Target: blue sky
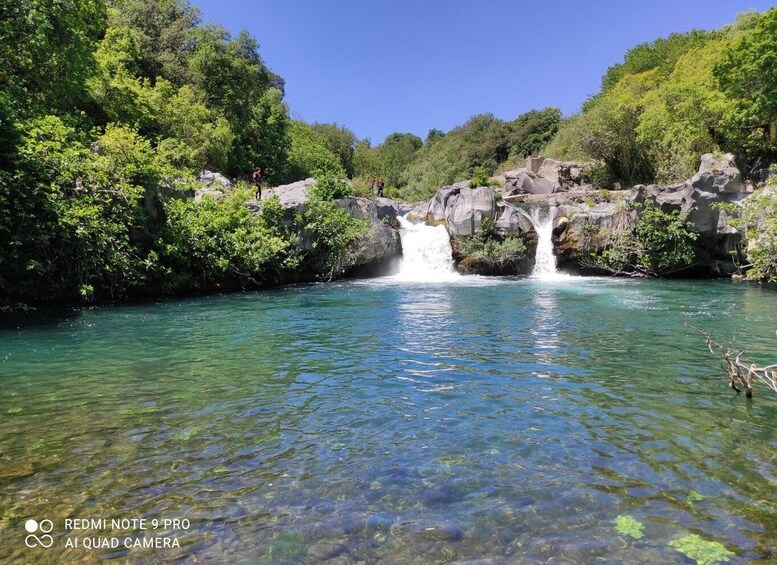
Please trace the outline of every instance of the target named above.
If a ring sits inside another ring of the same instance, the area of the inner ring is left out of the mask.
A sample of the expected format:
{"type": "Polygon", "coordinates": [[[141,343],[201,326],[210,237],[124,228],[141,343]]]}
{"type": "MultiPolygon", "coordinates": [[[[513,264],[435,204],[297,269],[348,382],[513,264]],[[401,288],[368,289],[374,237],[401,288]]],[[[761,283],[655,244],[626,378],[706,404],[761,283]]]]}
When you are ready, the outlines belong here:
{"type": "Polygon", "coordinates": [[[512,119],[530,109],[557,105],[566,115],[575,112],[587,97],[598,90],[602,74],[636,44],[690,29],[713,29],[734,21],[737,13],[750,9],[764,11],[776,3],[764,0],[514,0],[191,0],[202,10],[205,21],[223,24],[235,33],[245,28],[260,41],[260,51],[268,66],[286,79],[286,99],[294,116],[308,121],[336,122],[353,130],[357,136],[379,144],[391,131],[410,132],[424,138],[431,127],[447,131],[475,114],[490,112],[503,119],[512,119]]]}

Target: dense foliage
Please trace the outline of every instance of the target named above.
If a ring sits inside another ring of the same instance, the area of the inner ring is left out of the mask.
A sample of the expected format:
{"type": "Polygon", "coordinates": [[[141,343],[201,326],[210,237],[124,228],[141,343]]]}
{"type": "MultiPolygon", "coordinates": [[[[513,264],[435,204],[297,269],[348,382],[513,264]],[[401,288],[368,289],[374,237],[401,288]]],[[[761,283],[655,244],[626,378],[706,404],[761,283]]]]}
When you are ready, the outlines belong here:
{"type": "MultiPolygon", "coordinates": [[[[777,159],[777,86],[774,69],[777,50],[777,8],[763,14],[748,13],[723,31],[677,34],[630,50],[623,63],[607,70],[600,93],[587,102],[579,115],[562,121],[559,109],[532,110],[509,122],[484,113],[447,132],[432,129],[424,140],[410,133],[393,132],[375,146],[338,123],[307,123],[292,118],[284,97],[284,81],[264,63],[256,38],[201,21],[199,11],[186,0],[10,0],[0,3],[0,303],[117,299],[138,294],[254,286],[294,279],[299,268],[328,279],[344,271],[349,251],[364,228],[333,201],[345,195],[374,195],[380,178],[386,195],[409,200],[427,199],[441,186],[465,179],[480,185],[548,145],[555,156],[599,160],[586,174],[599,185],[684,178],[694,171],[700,153],[718,149],[736,152],[750,168],[764,168],[777,159]],[[291,219],[272,198],[248,209],[254,192],[241,187],[255,167],[261,167],[265,186],[318,177],[307,211],[291,219]],[[238,188],[218,198],[192,199],[197,173],[210,168],[238,181],[238,188]]],[[[642,214],[646,227],[629,231],[630,255],[622,260],[648,272],[667,273],[692,260],[686,245],[694,236],[685,232],[683,220],[647,210],[642,214]]],[[[755,276],[774,280],[775,247],[761,231],[773,230],[777,211],[768,197],[760,196],[744,212],[755,276]]],[[[517,261],[524,251],[523,241],[503,240],[485,232],[465,243],[472,255],[490,263],[517,261]]]]}
{"type": "Polygon", "coordinates": [[[445,134],[435,130],[431,131],[426,141],[408,163],[400,175],[387,176],[391,181],[389,185],[398,189],[397,195],[408,200],[417,200],[428,198],[440,187],[460,180],[472,178],[477,170],[485,171],[486,177],[499,171],[514,167],[527,156],[538,153],[550,140],[557,131],[561,116],[557,108],[547,108],[540,111],[531,111],[508,123],[488,113],[472,117],[464,124],[445,134]]]}
{"type": "Polygon", "coordinates": [[[747,252],[752,268],[746,273],[749,278],[777,283],[777,188],[776,183],[753,195],[744,201],[740,212],[741,216],[741,222],[744,227],[747,240],[747,252]]]}
{"type": "Polygon", "coordinates": [[[775,81],[774,62],[777,55],[777,8],[761,14],[747,13],[740,16],[735,24],[713,32],[693,31],[635,47],[627,53],[624,62],[609,69],[602,80],[602,91],[585,103],[581,114],[565,120],[547,152],[550,156],[579,159],[598,159],[609,169],[604,177],[628,186],[641,182],[669,182],[692,176],[701,154],[720,150],[733,152],[743,159],[745,167],[766,166],[777,157],[777,85],[775,81]]]}
{"type": "Polygon", "coordinates": [[[495,221],[488,219],[483,219],[480,231],[473,235],[460,238],[456,243],[456,254],[463,257],[459,264],[461,270],[468,273],[490,275],[500,275],[515,274],[518,270],[519,263],[526,258],[527,246],[521,237],[499,235],[495,221]]]}
{"type": "MultiPolygon", "coordinates": [[[[590,256],[590,265],[618,274],[635,274],[649,276],[669,275],[693,266],[696,260],[696,249],[694,242],[699,237],[693,225],[687,221],[687,214],[683,214],[679,211],[664,212],[649,200],[642,204],[633,205],[638,213],[636,222],[624,222],[610,234],[608,244],[600,251],[590,256]]],[[[628,210],[623,211],[628,215],[628,210]]]]}
{"type": "Polygon", "coordinates": [[[0,5],[0,303],[115,299],[148,292],[171,292],[259,285],[293,278],[300,263],[324,264],[320,276],[331,276],[328,252],[336,259],[356,231],[339,210],[330,210],[332,193],[313,207],[333,217],[285,218],[277,201],[265,201],[257,214],[244,206],[254,192],[238,188],[219,199],[191,200],[194,175],[204,169],[218,170],[232,177],[246,178],[255,166],[262,166],[265,184],[308,177],[321,169],[340,172],[350,167],[355,140],[348,130],[324,124],[308,125],[291,119],[283,97],[284,81],[269,70],[260,56],[258,42],[244,31],[234,37],[224,27],[202,24],[198,10],[185,0],[95,0],[73,1],[11,0],[0,5]],[[327,252],[304,253],[298,234],[306,230],[316,235],[315,243],[327,252]]]}

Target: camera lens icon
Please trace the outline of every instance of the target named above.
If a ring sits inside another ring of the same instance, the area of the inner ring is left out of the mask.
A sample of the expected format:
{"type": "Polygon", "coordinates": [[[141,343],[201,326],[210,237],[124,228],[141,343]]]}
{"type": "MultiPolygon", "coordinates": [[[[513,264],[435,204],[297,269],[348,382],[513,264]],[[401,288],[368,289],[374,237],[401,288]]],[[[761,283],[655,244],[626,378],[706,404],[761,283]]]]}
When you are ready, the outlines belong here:
{"type": "Polygon", "coordinates": [[[53,521],[46,519],[42,520],[39,522],[34,519],[28,519],[25,523],[24,527],[28,534],[25,538],[25,545],[30,548],[38,547],[49,548],[53,543],[53,537],[49,534],[53,529],[53,521]],[[38,536],[36,532],[40,532],[42,535],[38,536]]]}

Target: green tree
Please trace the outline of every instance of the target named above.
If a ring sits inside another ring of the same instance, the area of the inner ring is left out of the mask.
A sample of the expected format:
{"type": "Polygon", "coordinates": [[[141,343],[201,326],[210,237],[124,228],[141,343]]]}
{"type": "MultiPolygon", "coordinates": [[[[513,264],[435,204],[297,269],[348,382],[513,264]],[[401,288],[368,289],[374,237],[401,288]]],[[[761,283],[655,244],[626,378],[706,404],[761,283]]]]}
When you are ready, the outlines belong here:
{"type": "Polygon", "coordinates": [[[207,196],[201,204],[190,200],[174,200],[169,203],[167,225],[156,244],[160,267],[157,276],[162,287],[169,292],[182,290],[245,287],[256,287],[266,283],[282,281],[298,266],[300,259],[297,237],[283,223],[283,209],[276,199],[264,200],[261,214],[255,216],[245,206],[245,200],[251,196],[247,189],[239,189],[217,201],[207,196]]]}
{"type": "Polygon", "coordinates": [[[773,8],[759,17],[755,27],[728,48],[714,69],[715,76],[719,79],[722,91],[735,102],[723,117],[721,128],[726,137],[725,143],[727,150],[742,150],[753,160],[762,157],[767,161],[777,156],[777,71],[777,8],[773,8]]]}
{"type": "Polygon", "coordinates": [[[423,144],[419,137],[408,133],[393,133],[388,135],[381,146],[380,152],[381,160],[381,173],[388,187],[398,187],[404,184],[403,179],[403,173],[406,168],[413,160],[417,152],[423,144]]]}
{"type": "Polygon", "coordinates": [[[710,32],[702,30],[694,30],[687,33],[675,33],[665,38],[661,38],[649,43],[642,43],[627,51],[623,62],[610,67],[602,78],[601,92],[605,93],[614,88],[620,80],[629,75],[640,74],[657,68],[660,74],[667,75],[671,73],[677,60],[690,50],[703,46],[709,40],[719,36],[719,32],[710,32]]]}
{"type": "Polygon", "coordinates": [[[314,176],[318,171],[329,170],[336,170],[340,168],[339,158],[327,147],[325,142],[311,126],[299,120],[292,120],[289,125],[290,146],[286,170],[284,175],[287,182],[293,182],[314,176]]]}
{"type": "Polygon", "coordinates": [[[356,136],[351,130],[336,123],[313,123],[312,127],[320,136],[329,150],[339,157],[340,163],[344,171],[350,178],[354,173],[354,168],[353,163],[356,141],[356,136]]]}
{"type": "Polygon", "coordinates": [[[155,117],[150,101],[151,92],[150,85],[140,77],[139,52],[135,34],[131,29],[124,27],[110,27],[95,51],[96,71],[87,83],[94,101],[98,104],[103,115],[100,121],[124,123],[136,128],[149,128],[153,124],[155,117]]]}
{"type": "Polygon", "coordinates": [[[542,110],[532,110],[521,115],[513,121],[507,124],[509,132],[509,153],[514,158],[525,158],[539,153],[550,141],[558,130],[561,119],[561,111],[557,108],[546,108],[542,110]]]}
{"type": "Polygon", "coordinates": [[[234,168],[240,171],[248,171],[260,166],[265,181],[272,184],[281,182],[284,178],[292,141],[289,132],[288,106],[282,102],[282,92],[273,87],[265,91],[257,102],[252,106],[250,118],[242,131],[241,136],[232,149],[231,160],[234,168]]]}
{"type": "Polygon", "coordinates": [[[353,160],[352,160],[354,176],[367,177],[374,177],[380,175],[381,169],[381,157],[379,147],[372,147],[369,139],[360,140],[355,144],[353,160]]]}
{"type": "Polygon", "coordinates": [[[106,15],[105,4],[100,0],[63,0],[56,2],[41,0],[4,0],[0,5],[0,90],[19,103],[19,108],[28,116],[38,109],[53,111],[68,111],[85,105],[87,101],[86,79],[92,74],[94,66],[93,52],[96,42],[105,29],[106,15]]]}
{"type": "Polygon", "coordinates": [[[155,89],[156,114],[162,131],[158,147],[161,157],[176,167],[194,172],[205,169],[225,170],[233,147],[234,135],[228,122],[215,111],[210,109],[201,102],[192,88],[186,85],[176,91],[172,84],[160,78],[155,89]]]}
{"type": "Polygon", "coordinates": [[[747,273],[748,278],[772,282],[777,282],[777,191],[773,185],[746,199],[741,210],[741,222],[745,229],[747,244],[747,253],[752,267],[747,273]]]}
{"type": "Polygon", "coordinates": [[[114,9],[109,13],[112,26],[131,29],[136,41],[138,52],[137,64],[140,76],[146,77],[155,81],[158,77],[162,77],[180,87],[189,81],[189,59],[192,53],[194,31],[201,21],[199,9],[190,5],[186,0],[110,0],[114,9]]]}
{"type": "Polygon", "coordinates": [[[701,47],[692,49],[678,59],[672,72],[659,87],[645,96],[644,112],[640,115],[636,129],[638,142],[645,144],[655,171],[655,179],[659,182],[676,182],[692,176],[698,168],[699,159],[702,154],[719,150],[715,131],[729,103],[721,91],[713,74],[713,66],[727,46],[727,42],[721,39],[709,41],[701,47]]]}
{"type": "Polygon", "coordinates": [[[271,76],[259,54],[257,41],[245,31],[241,31],[237,38],[232,39],[230,32],[221,26],[209,25],[195,29],[193,33],[195,46],[189,61],[189,69],[192,85],[209,107],[219,110],[228,120],[240,139],[242,128],[250,119],[253,105],[271,85],[271,76]]]}
{"type": "Polygon", "coordinates": [[[115,298],[125,296],[145,280],[145,268],[151,226],[145,205],[148,192],[159,185],[160,173],[151,144],[135,132],[123,127],[111,127],[95,141],[96,152],[87,147],[89,140],[61,118],[49,116],[25,122],[19,149],[18,169],[11,178],[5,177],[1,187],[0,241],[2,246],[3,279],[0,283],[0,293],[5,300],[46,301],[85,297],[115,298]]]}

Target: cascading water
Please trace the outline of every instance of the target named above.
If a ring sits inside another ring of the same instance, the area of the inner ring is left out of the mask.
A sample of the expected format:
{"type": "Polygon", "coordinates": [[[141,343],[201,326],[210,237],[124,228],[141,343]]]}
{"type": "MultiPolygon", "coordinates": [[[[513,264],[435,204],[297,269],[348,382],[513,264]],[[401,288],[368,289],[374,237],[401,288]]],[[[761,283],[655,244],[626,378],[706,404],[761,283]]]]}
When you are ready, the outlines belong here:
{"type": "Polygon", "coordinates": [[[535,265],[531,276],[534,278],[547,279],[558,277],[552,240],[553,222],[555,216],[556,208],[551,206],[545,214],[539,206],[532,209],[531,214],[522,208],[518,208],[519,212],[527,218],[532,224],[538,237],[535,259],[535,265]]]}
{"type": "Polygon", "coordinates": [[[399,232],[402,244],[403,257],[399,273],[393,278],[405,281],[432,282],[446,281],[462,278],[454,269],[449,234],[443,225],[429,226],[422,224],[413,224],[400,215],[398,219],[400,226],[399,232]]]}

